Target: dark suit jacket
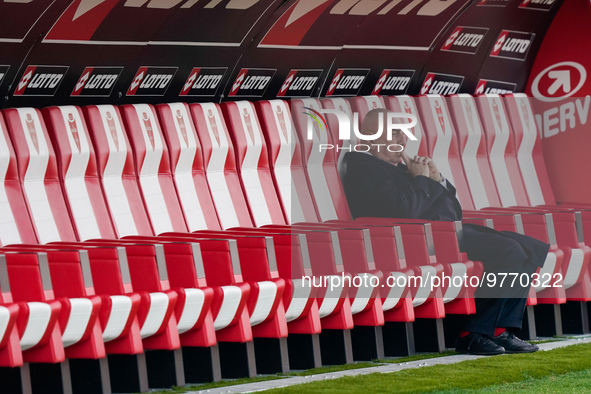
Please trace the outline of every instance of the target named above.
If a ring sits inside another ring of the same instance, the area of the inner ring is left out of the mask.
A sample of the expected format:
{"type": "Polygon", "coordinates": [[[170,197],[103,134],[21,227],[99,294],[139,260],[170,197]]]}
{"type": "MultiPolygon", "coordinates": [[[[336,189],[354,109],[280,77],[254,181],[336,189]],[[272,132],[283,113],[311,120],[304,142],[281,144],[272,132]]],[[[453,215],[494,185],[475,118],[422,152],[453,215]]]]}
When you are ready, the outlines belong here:
{"type": "MultiPolygon", "coordinates": [[[[344,187],[349,206],[353,217],[382,217],[453,221],[462,219],[461,207],[455,195],[455,189],[448,180],[447,187],[425,176],[412,177],[403,163],[394,166],[367,153],[351,152],[346,155],[347,169],[344,181],[344,187]]],[[[526,260],[539,267],[543,266],[549,248],[548,244],[533,238],[507,231],[499,232],[483,226],[464,224],[464,232],[462,249],[467,252],[470,259],[482,261],[487,266],[489,262],[497,267],[504,262],[493,257],[483,256],[479,252],[483,246],[508,250],[511,246],[507,238],[520,244],[523,250],[512,253],[515,260],[526,260]]]]}
{"type": "Polygon", "coordinates": [[[430,220],[445,220],[450,221],[461,220],[462,216],[461,206],[455,196],[455,188],[448,181],[448,188],[425,176],[412,177],[403,163],[394,166],[369,154],[355,152],[346,154],[347,170],[344,182],[345,192],[353,217],[377,217],[412,218],[430,220]]]}

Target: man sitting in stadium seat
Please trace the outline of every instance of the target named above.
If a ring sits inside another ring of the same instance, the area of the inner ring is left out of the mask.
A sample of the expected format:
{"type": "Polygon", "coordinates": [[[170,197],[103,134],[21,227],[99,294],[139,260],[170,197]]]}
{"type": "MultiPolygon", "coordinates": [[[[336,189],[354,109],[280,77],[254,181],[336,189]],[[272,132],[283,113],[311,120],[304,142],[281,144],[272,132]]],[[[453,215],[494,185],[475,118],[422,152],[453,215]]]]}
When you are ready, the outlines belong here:
{"type": "MultiPolygon", "coordinates": [[[[482,261],[486,275],[495,274],[498,279],[495,286],[489,287],[492,282],[486,283],[476,291],[476,313],[469,316],[464,330],[459,335],[456,350],[461,353],[491,355],[505,353],[525,353],[538,351],[538,347],[516,337],[512,332],[520,330],[529,288],[505,281],[502,286],[498,285],[503,274],[525,273],[530,277],[544,262],[549,248],[548,244],[527,236],[507,231],[500,232],[486,227],[464,223],[461,247],[471,261],[482,261]]],[[[395,131],[390,142],[385,133],[371,144],[369,152],[351,152],[346,155],[346,171],[344,186],[352,217],[379,217],[453,221],[462,220],[462,208],[455,195],[455,187],[442,177],[433,160],[427,157],[410,158],[403,152],[394,152],[384,148],[391,144],[406,145],[406,135],[400,131],[395,131]]],[[[367,135],[376,135],[380,115],[385,118],[387,111],[383,109],[375,109],[368,113],[362,124],[361,133],[367,135]]]]}

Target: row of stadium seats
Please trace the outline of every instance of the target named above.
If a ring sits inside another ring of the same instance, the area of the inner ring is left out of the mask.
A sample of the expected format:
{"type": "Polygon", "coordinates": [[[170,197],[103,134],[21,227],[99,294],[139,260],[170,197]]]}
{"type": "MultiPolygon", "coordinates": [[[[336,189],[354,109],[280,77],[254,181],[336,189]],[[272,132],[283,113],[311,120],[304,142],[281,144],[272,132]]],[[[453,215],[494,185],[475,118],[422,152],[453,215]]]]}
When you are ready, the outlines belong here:
{"type": "Polygon", "coordinates": [[[528,98],[516,95],[504,97],[361,97],[346,99],[274,101],[190,104],[66,107],[6,109],[0,117],[0,216],[0,288],[0,364],[3,381],[25,391],[53,382],[65,391],[129,391],[271,372],[408,353],[414,350],[441,350],[446,346],[441,319],[447,315],[466,315],[474,312],[473,291],[468,284],[431,289],[429,285],[381,286],[414,274],[420,277],[482,275],[482,264],[468,260],[457,245],[462,223],[362,218],[352,222],[339,177],[347,147],[337,137],[333,117],[329,117],[328,133],[314,125],[313,139],[307,139],[308,118],[303,109],[337,108],[363,117],[369,109],[381,107],[417,114],[420,123],[413,130],[419,141],[407,144],[407,154],[432,155],[445,177],[455,184],[468,221],[521,231],[553,243],[544,271],[564,275],[564,287],[531,292],[530,301],[556,306],[569,300],[588,301],[590,249],[577,236],[588,223],[585,207],[554,207],[528,98]],[[338,286],[310,286],[302,277],[307,276],[338,286]],[[485,171],[490,164],[493,176],[478,178],[473,170],[485,171]],[[431,330],[432,338],[419,334],[413,343],[412,322],[416,334],[431,330]],[[321,144],[340,145],[340,150],[322,150],[321,144]],[[361,286],[350,285],[342,278],[359,279],[361,286]],[[507,183],[515,198],[505,200],[507,183]],[[529,204],[550,204],[533,209],[529,204]],[[503,209],[518,204],[525,207],[503,209]]]}
{"type": "MultiPolygon", "coordinates": [[[[250,173],[243,163],[238,179],[231,141],[218,106],[211,104],[192,108],[194,119],[209,119],[209,126],[200,126],[212,134],[200,138],[204,146],[209,142],[208,171],[204,174],[198,140],[186,105],[159,105],[163,134],[154,108],[147,106],[122,107],[122,115],[116,107],[87,107],[85,112],[73,107],[44,109],[44,118],[37,109],[5,110],[6,123],[3,132],[8,172],[5,179],[7,226],[1,237],[11,255],[5,262],[12,287],[27,293],[7,292],[4,302],[16,302],[23,311],[18,316],[21,349],[25,362],[54,363],[67,359],[101,359],[107,354],[137,354],[145,348],[148,367],[164,357],[154,351],[193,347],[213,347],[217,343],[251,343],[254,338],[286,338],[288,321],[292,334],[316,335],[323,329],[347,332],[356,324],[378,327],[384,323],[383,309],[374,287],[356,288],[337,287],[328,294],[316,294],[302,286],[302,274],[325,275],[345,274],[344,266],[358,274],[376,267],[366,256],[366,233],[343,229],[337,233],[312,227],[301,231],[310,234],[310,244],[303,238],[301,257],[295,247],[302,237],[294,237],[289,227],[259,232],[265,236],[253,237],[252,221],[240,185],[269,172],[265,166],[250,173]],[[38,312],[44,324],[38,326],[37,340],[27,345],[27,329],[34,322],[24,312],[34,304],[42,309],[53,304],[53,316],[38,312]],[[25,258],[36,261],[35,283],[15,268],[25,258]],[[245,229],[219,233],[218,216],[225,226],[244,225],[245,229]],[[65,250],[71,259],[67,276],[54,268],[64,263],[65,250]],[[197,221],[186,220],[191,230],[210,228],[195,235],[187,233],[185,218],[197,217],[197,221]],[[278,276],[277,261],[281,264],[290,292],[284,292],[286,282],[278,276]],[[78,324],[77,336],[67,340],[71,323],[78,324]],[[175,136],[184,149],[171,149],[175,136]],[[174,176],[167,156],[173,155],[174,176]],[[208,214],[214,223],[198,220],[208,214]],[[54,264],[44,265],[44,258],[51,259],[54,264]],[[290,308],[285,311],[281,294],[290,308]],[[126,239],[113,241],[115,234],[126,239]],[[78,276],[78,286],[71,285],[78,276]],[[268,243],[271,234],[275,245],[268,243]],[[288,251],[279,254],[280,246],[288,251]],[[338,246],[342,236],[343,250],[338,246]]],[[[413,311],[401,289],[386,292],[386,310],[399,307],[403,322],[411,321],[413,311]]],[[[149,376],[151,386],[182,383],[177,364],[170,384],[149,376]]],[[[252,346],[246,348],[247,375],[254,374],[252,346]]],[[[8,367],[20,364],[15,346],[4,349],[11,357],[8,367]]],[[[125,369],[111,356],[111,377],[125,369]]],[[[265,186],[279,206],[271,178],[267,176],[265,186]]],[[[259,204],[252,212],[255,218],[274,204],[259,204]]],[[[351,347],[345,337],[344,361],[352,361],[351,347]]],[[[284,358],[266,368],[286,370],[284,358]]],[[[259,224],[285,224],[282,212],[280,217],[259,224]]],[[[256,359],[259,370],[265,369],[266,354],[256,359]]],[[[392,237],[390,264],[397,256],[392,237]]],[[[141,389],[144,382],[146,373],[137,373],[141,389]]],[[[256,186],[244,189],[253,194],[263,190],[256,186]]],[[[263,137],[259,130],[255,137],[262,148],[263,137]]],[[[223,375],[234,375],[231,363],[223,375]]],[[[421,295],[416,302],[426,303],[426,295],[421,295]]],[[[231,349],[229,357],[236,358],[235,349],[231,349]]],[[[243,132],[253,132],[249,123],[243,132]]],[[[104,381],[104,362],[100,374],[104,381]]],[[[335,351],[329,348],[326,359],[335,351]]]]}

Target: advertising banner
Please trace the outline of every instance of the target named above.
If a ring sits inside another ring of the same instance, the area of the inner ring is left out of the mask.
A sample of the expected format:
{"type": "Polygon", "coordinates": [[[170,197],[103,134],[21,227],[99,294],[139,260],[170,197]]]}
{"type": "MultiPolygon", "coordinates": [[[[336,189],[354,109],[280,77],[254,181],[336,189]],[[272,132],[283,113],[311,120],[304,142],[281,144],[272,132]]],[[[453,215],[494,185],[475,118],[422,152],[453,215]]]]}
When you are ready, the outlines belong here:
{"type": "Polygon", "coordinates": [[[30,2],[0,2],[0,89],[1,107],[141,103],[213,101],[271,98],[340,97],[371,94],[390,95],[408,94],[505,93],[524,90],[534,60],[548,28],[562,4],[562,0],[271,0],[72,0],[34,0],[30,2]]]}
{"type": "MultiPolygon", "coordinates": [[[[591,82],[589,77],[591,61],[591,53],[584,49],[591,38],[591,33],[588,22],[591,17],[591,3],[584,0],[568,0],[562,5],[546,35],[530,73],[526,92],[534,97],[532,101],[539,133],[542,139],[543,154],[557,202],[591,203],[591,174],[587,169],[591,168],[591,156],[587,151],[591,143],[591,135],[589,131],[589,115],[591,108],[591,82]]],[[[550,2],[529,2],[523,1],[523,8],[530,11],[545,14],[558,6],[550,2]]]]}

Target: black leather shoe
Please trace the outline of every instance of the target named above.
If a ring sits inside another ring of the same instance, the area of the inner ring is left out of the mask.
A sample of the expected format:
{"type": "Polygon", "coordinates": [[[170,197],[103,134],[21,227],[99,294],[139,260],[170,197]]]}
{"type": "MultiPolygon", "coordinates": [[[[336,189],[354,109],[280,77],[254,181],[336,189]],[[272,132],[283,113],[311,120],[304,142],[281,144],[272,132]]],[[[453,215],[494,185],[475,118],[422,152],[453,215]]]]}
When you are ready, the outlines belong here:
{"type": "Polygon", "coordinates": [[[456,351],[461,354],[484,355],[496,355],[505,353],[505,348],[495,343],[488,337],[478,333],[471,333],[466,336],[457,338],[456,351]]]}
{"type": "Polygon", "coordinates": [[[512,332],[506,331],[498,336],[492,338],[492,341],[496,344],[505,348],[505,353],[530,353],[538,351],[539,349],[538,345],[531,344],[518,338],[512,332]]]}

